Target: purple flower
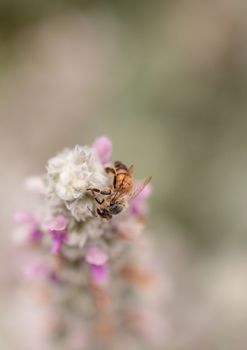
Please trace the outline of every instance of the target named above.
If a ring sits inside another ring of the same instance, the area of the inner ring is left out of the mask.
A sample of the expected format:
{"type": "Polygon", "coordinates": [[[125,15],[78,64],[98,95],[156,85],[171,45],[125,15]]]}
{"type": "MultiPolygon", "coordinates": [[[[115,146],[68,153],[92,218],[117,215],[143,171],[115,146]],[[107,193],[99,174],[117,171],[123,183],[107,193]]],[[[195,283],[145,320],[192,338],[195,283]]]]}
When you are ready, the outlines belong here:
{"type": "Polygon", "coordinates": [[[47,222],[46,225],[45,225],[48,230],[53,231],[61,231],[65,230],[66,226],[67,226],[68,222],[67,218],[62,214],[59,214],[54,218],[47,222]]]}
{"type": "Polygon", "coordinates": [[[134,215],[138,216],[142,214],[146,211],[145,210],[146,201],[151,194],[152,192],[152,188],[150,184],[148,184],[139,195],[130,202],[129,207],[130,212],[134,215]]]}
{"type": "Polygon", "coordinates": [[[51,270],[50,270],[49,266],[45,263],[40,261],[40,262],[37,261],[29,265],[24,268],[23,272],[26,277],[31,280],[43,279],[44,278],[53,283],[59,283],[60,281],[58,276],[56,272],[51,270]]]}
{"type": "Polygon", "coordinates": [[[62,246],[65,242],[67,239],[67,231],[50,231],[50,233],[52,237],[52,247],[51,252],[54,254],[56,254],[60,252],[62,246]]]}
{"type": "Polygon", "coordinates": [[[102,164],[104,165],[109,162],[112,154],[112,144],[111,140],[107,137],[106,136],[102,136],[100,137],[95,139],[95,140],[92,145],[92,146],[96,151],[102,164]]]}
{"type": "Polygon", "coordinates": [[[94,282],[99,285],[105,284],[107,282],[108,278],[108,269],[107,264],[101,265],[95,265],[91,264],[90,266],[89,264],[90,274],[90,275],[93,281],[94,282]]]}
{"type": "Polygon", "coordinates": [[[43,235],[43,233],[40,229],[36,228],[35,228],[30,232],[30,236],[29,237],[31,241],[40,241],[43,235]]]}
{"type": "Polygon", "coordinates": [[[40,217],[38,215],[28,211],[22,210],[21,211],[17,211],[14,215],[14,220],[19,224],[21,224],[25,226],[27,231],[26,230],[27,234],[26,239],[29,241],[34,242],[38,242],[42,239],[43,233],[41,229],[40,230],[41,221],[40,217]]]}
{"type": "Polygon", "coordinates": [[[108,277],[108,270],[106,262],[107,262],[108,258],[108,257],[104,251],[100,247],[96,245],[91,245],[88,249],[85,257],[86,261],[89,265],[89,267],[90,275],[93,281],[97,284],[103,284],[107,281],[108,277]]]}
{"type": "Polygon", "coordinates": [[[108,259],[107,255],[106,254],[103,250],[103,249],[96,245],[91,245],[87,250],[85,258],[87,263],[92,264],[98,266],[105,264],[108,259]]]}
{"type": "Polygon", "coordinates": [[[64,215],[60,214],[58,215],[48,222],[45,225],[51,235],[52,239],[52,247],[51,252],[55,254],[60,252],[62,246],[65,242],[67,240],[68,234],[66,229],[68,222],[67,218],[64,215]]]}

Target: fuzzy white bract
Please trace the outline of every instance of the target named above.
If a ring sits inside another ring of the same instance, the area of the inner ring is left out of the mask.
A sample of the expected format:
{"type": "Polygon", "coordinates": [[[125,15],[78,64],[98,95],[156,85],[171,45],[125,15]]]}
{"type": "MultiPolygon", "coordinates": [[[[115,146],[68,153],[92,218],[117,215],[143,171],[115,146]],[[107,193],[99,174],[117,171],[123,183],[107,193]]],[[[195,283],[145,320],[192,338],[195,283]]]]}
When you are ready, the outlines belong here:
{"type": "Polygon", "coordinates": [[[47,176],[49,205],[60,211],[61,207],[65,206],[74,218],[78,221],[85,221],[87,217],[92,216],[90,210],[93,211],[93,204],[91,196],[87,192],[87,188],[106,188],[110,183],[98,156],[93,148],[86,146],[82,147],[77,145],[74,149],[66,149],[48,161],[47,172],[47,176]]]}
{"type": "Polygon", "coordinates": [[[107,186],[108,180],[103,167],[93,149],[87,146],[82,147],[77,145],[73,150],[67,149],[48,161],[47,172],[50,187],[62,201],[71,201],[83,197],[86,193],[87,188],[93,187],[97,187],[101,188],[107,186]]]}

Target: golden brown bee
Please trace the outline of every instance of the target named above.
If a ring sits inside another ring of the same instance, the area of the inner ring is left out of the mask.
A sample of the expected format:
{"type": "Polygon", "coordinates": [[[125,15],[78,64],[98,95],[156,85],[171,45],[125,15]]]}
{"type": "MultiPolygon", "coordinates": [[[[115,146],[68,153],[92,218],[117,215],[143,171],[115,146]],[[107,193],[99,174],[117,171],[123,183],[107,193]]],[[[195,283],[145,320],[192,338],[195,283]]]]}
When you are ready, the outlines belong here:
{"type": "Polygon", "coordinates": [[[113,182],[111,188],[105,190],[101,190],[97,188],[90,188],[87,190],[91,192],[94,198],[98,205],[96,209],[97,215],[107,220],[111,219],[113,215],[116,215],[123,211],[123,209],[127,206],[129,201],[135,198],[144,188],[151,180],[151,176],[146,178],[146,179],[136,186],[134,180],[132,176],[133,170],[133,165],[128,168],[126,165],[119,161],[114,161],[114,167],[109,167],[105,168],[106,172],[113,174],[113,182]],[[100,200],[96,197],[96,193],[104,197],[100,200]]]}

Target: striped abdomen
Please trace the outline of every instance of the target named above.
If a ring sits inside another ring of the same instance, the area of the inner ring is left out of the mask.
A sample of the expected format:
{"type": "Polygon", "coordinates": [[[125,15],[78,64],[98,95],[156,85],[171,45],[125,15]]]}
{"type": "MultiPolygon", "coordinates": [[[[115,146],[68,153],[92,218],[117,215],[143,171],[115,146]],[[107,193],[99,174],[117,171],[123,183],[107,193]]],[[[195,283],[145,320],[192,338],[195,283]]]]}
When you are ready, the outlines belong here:
{"type": "Polygon", "coordinates": [[[115,188],[117,192],[121,192],[122,194],[126,194],[130,192],[132,190],[133,184],[132,177],[129,172],[128,168],[122,163],[118,161],[117,161],[113,164],[115,165],[116,175],[115,184],[115,188]]]}

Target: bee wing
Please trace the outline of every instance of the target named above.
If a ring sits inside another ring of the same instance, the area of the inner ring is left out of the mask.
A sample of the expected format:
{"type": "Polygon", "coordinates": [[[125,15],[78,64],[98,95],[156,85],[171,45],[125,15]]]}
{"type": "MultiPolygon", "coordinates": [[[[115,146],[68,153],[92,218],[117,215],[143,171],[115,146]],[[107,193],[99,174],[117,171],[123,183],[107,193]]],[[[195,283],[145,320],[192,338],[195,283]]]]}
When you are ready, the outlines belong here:
{"type": "Polygon", "coordinates": [[[128,169],[128,170],[131,176],[133,174],[134,166],[134,164],[132,164],[128,169]]]}
{"type": "Polygon", "coordinates": [[[142,181],[139,183],[135,184],[133,189],[131,193],[128,198],[128,201],[131,201],[139,195],[151,180],[152,178],[152,176],[148,176],[150,177],[147,177],[142,181]]]}

